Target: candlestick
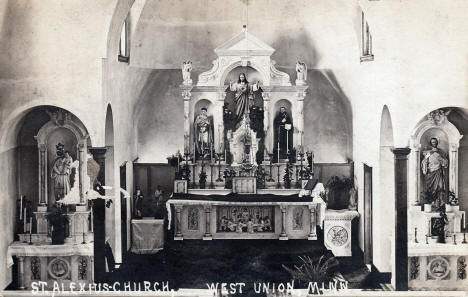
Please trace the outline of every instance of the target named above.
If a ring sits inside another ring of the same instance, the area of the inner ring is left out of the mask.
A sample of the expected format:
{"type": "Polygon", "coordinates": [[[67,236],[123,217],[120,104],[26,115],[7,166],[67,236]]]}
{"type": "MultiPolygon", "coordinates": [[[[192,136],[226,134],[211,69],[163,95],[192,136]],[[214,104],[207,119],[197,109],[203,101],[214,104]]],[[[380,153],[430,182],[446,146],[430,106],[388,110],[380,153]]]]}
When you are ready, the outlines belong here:
{"type": "Polygon", "coordinates": [[[29,226],[29,231],[31,235],[32,232],[32,216],[30,217],[29,226]]]}
{"type": "Polygon", "coordinates": [[[32,242],[32,235],[30,232],[29,237],[29,245],[30,245],[34,244],[32,242]]]}
{"type": "Polygon", "coordinates": [[[428,225],[428,235],[431,236],[431,221],[429,218],[428,225]]]}
{"type": "Polygon", "coordinates": [[[426,233],[425,237],[426,241],[426,244],[428,244],[428,237],[429,237],[426,233]]]}
{"type": "Polygon", "coordinates": [[[85,244],[86,243],[85,238],[85,223],[83,219],[82,232],[83,230],[82,234],[83,232],[83,239],[82,244],[85,244]]]}
{"type": "Polygon", "coordinates": [[[453,244],[456,245],[456,234],[454,234],[453,237],[453,244]]]}
{"type": "Polygon", "coordinates": [[[463,234],[463,239],[462,244],[467,244],[466,237],[466,230],[463,234]]]}
{"type": "Polygon", "coordinates": [[[286,153],[289,154],[289,139],[288,141],[289,135],[289,130],[286,130],[287,133],[285,134],[287,134],[286,141],[287,148],[286,153]]]}
{"type": "Polygon", "coordinates": [[[417,228],[415,228],[415,237],[414,242],[417,243],[418,243],[417,236],[417,228]]]}
{"type": "Polygon", "coordinates": [[[461,220],[461,226],[464,226],[464,231],[466,228],[464,221],[464,213],[462,213],[461,220]]]}

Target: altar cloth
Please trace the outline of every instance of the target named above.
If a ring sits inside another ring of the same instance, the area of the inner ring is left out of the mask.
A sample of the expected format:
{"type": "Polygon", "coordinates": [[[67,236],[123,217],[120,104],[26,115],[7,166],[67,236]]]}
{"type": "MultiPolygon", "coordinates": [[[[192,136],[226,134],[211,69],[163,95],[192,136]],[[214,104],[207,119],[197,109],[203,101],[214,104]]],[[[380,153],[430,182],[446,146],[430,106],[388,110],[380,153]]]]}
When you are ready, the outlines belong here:
{"type": "Polygon", "coordinates": [[[231,202],[247,202],[245,203],[254,202],[312,202],[313,198],[309,196],[299,197],[299,194],[289,195],[260,194],[240,194],[232,193],[225,195],[203,195],[180,193],[174,193],[170,199],[171,200],[191,200],[208,201],[231,202]]]}
{"type": "Polygon", "coordinates": [[[29,245],[28,243],[18,242],[14,242],[8,247],[7,254],[7,267],[11,267],[13,264],[13,256],[70,256],[74,255],[89,256],[94,256],[94,243],[78,244],[65,244],[61,245],[41,244],[37,244],[29,245]]]}
{"type": "Polygon", "coordinates": [[[132,220],[132,243],[131,252],[138,254],[151,254],[156,253],[164,247],[164,220],[158,219],[144,219],[140,220],[132,220]]]}

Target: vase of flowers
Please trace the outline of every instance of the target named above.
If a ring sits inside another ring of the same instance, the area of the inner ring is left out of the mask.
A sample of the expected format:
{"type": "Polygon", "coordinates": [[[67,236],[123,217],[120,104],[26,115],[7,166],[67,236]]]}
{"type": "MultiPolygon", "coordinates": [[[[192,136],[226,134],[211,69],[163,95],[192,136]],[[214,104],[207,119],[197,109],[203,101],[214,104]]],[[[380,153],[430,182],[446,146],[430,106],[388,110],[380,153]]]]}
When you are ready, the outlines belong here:
{"type": "Polygon", "coordinates": [[[456,197],[454,192],[450,191],[449,190],[448,198],[448,202],[446,205],[446,210],[447,212],[458,211],[459,209],[459,199],[456,197]]]}

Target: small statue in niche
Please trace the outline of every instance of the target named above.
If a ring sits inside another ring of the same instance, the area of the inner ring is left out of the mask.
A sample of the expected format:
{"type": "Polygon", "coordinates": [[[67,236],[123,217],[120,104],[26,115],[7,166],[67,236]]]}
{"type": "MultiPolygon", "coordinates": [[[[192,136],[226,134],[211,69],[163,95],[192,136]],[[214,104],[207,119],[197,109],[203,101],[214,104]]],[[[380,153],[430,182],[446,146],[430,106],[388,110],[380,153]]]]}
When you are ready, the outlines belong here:
{"type": "Polygon", "coordinates": [[[134,218],[136,218],[138,219],[142,217],[143,201],[144,198],[142,193],[139,187],[137,187],[134,196],[134,203],[133,201],[134,210],[133,215],[134,213],[134,218]]]}
{"type": "MultiPolygon", "coordinates": [[[[274,157],[281,159],[286,159],[291,151],[293,147],[293,127],[291,118],[286,109],[283,105],[274,120],[274,133],[275,131],[274,139],[275,137],[274,157]]],[[[277,159],[276,162],[280,162],[277,159]]]]}
{"type": "Polygon", "coordinates": [[[51,177],[53,181],[55,198],[57,202],[58,201],[63,198],[69,193],[71,189],[70,182],[70,178],[73,160],[68,151],[64,151],[64,145],[59,142],[56,146],[57,153],[57,158],[53,162],[51,173],[51,177]]]}
{"type": "Polygon", "coordinates": [[[424,177],[424,191],[427,202],[435,204],[436,208],[439,208],[446,203],[447,175],[448,159],[447,154],[438,148],[438,139],[434,137],[430,139],[431,149],[423,151],[423,159],[421,163],[422,172],[424,177]]]}
{"type": "Polygon", "coordinates": [[[182,67],[183,84],[186,85],[192,85],[191,73],[192,67],[192,63],[191,61],[190,61],[183,62],[182,67]]]}
{"type": "Polygon", "coordinates": [[[298,61],[296,64],[296,70],[297,74],[296,85],[304,85],[307,79],[307,67],[305,63],[298,61]]]}
{"type": "Polygon", "coordinates": [[[196,151],[198,155],[203,157],[207,154],[209,155],[212,148],[213,139],[212,130],[212,124],[210,119],[207,114],[207,108],[203,107],[200,111],[200,113],[195,119],[194,125],[195,133],[195,143],[196,151]]]}

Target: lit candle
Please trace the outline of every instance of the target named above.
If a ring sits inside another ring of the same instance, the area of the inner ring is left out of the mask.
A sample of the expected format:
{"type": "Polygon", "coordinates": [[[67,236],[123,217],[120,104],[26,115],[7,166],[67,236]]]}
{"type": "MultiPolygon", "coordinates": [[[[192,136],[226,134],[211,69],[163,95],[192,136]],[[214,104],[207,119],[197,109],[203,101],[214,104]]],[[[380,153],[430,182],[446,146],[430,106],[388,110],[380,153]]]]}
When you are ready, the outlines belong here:
{"type": "Polygon", "coordinates": [[[23,206],[22,208],[23,202],[23,195],[21,195],[20,202],[20,220],[22,220],[23,210],[23,206]]]}
{"type": "Polygon", "coordinates": [[[277,154],[278,158],[277,162],[279,163],[280,157],[280,145],[278,140],[277,150],[277,154]]]}
{"type": "Polygon", "coordinates": [[[25,208],[24,207],[23,223],[23,231],[25,234],[27,230],[26,226],[27,224],[26,219],[27,221],[27,209],[25,208]]]}

